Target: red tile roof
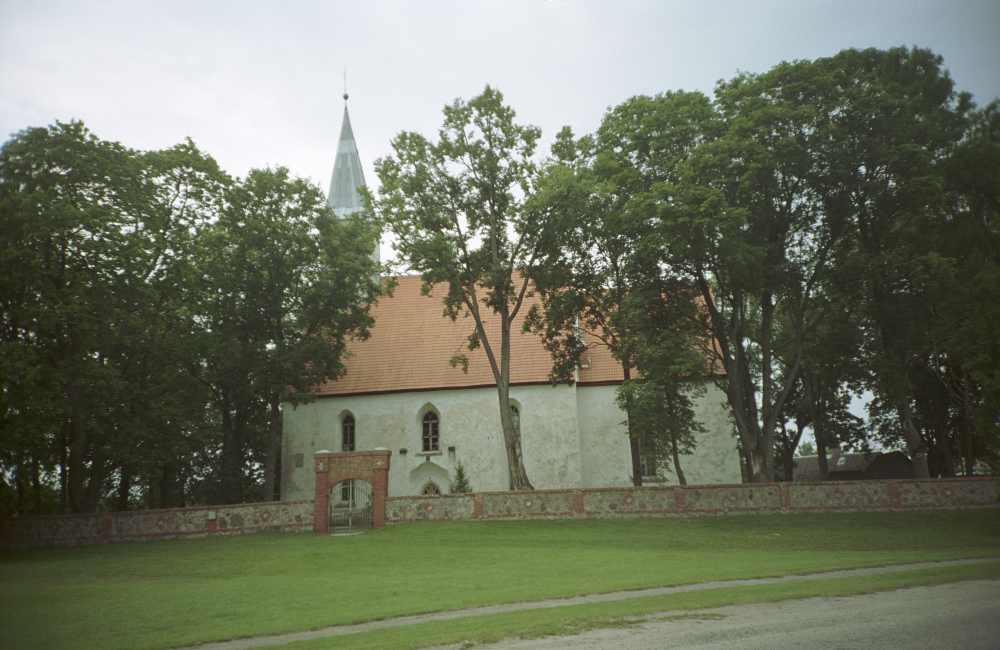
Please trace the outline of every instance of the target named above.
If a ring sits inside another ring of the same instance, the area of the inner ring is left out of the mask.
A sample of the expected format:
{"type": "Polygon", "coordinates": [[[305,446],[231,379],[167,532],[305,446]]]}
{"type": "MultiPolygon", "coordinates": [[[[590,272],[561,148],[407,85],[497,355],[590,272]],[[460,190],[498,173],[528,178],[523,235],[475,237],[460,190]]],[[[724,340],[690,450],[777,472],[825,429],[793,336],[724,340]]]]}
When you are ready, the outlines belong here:
{"type": "MultiPolygon", "coordinates": [[[[475,328],[472,318],[458,318],[455,322],[443,315],[442,299],[446,287],[436,287],[428,297],[421,294],[421,279],[417,276],[396,277],[397,285],[392,296],[383,297],[372,309],[375,324],[368,339],[349,343],[345,374],[337,380],[320,385],[316,391],[317,395],[339,395],[496,385],[484,349],[467,351],[466,341],[475,328]],[[466,354],[469,360],[468,373],[448,363],[457,354],[466,354]]],[[[540,301],[537,296],[527,296],[512,328],[511,355],[511,384],[548,382],[552,364],[551,357],[539,336],[523,333],[521,328],[530,307],[540,301]]],[[[595,344],[586,355],[579,375],[579,383],[599,383],[622,381],[622,368],[604,345],[595,344]]],[[[491,343],[499,355],[499,320],[491,309],[483,307],[482,313],[491,343]]]]}

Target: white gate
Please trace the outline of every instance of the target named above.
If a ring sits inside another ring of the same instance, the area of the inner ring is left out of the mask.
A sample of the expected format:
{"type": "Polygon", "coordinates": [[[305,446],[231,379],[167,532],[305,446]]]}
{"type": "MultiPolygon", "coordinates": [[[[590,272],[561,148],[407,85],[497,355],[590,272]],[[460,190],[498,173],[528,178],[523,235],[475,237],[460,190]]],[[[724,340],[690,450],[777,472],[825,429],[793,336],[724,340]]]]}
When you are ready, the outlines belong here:
{"type": "Polygon", "coordinates": [[[330,496],[330,530],[334,533],[342,533],[371,528],[373,508],[372,489],[371,485],[368,481],[360,480],[348,480],[337,483],[332,490],[330,496]]]}

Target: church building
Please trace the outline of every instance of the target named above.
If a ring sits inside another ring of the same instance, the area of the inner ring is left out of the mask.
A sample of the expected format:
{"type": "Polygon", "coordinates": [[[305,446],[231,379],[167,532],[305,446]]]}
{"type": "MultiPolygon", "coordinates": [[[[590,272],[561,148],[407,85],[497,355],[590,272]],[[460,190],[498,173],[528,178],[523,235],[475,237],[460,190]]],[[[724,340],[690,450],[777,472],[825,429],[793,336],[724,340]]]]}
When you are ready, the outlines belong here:
{"type": "MultiPolygon", "coordinates": [[[[389,495],[448,494],[460,463],[474,491],[507,490],[509,482],[495,383],[483,350],[466,351],[464,347],[472,326],[470,319],[451,320],[442,314],[442,289],[424,297],[419,276],[401,276],[393,295],[384,297],[371,310],[375,322],[368,340],[350,342],[344,376],[318,387],[314,402],[283,407],[282,500],[313,499],[314,487],[313,454],[319,450],[355,451],[385,448],[391,451],[389,495]],[[469,358],[468,372],[448,363],[454,355],[465,353],[469,358]]],[[[524,306],[512,328],[511,359],[511,406],[522,437],[524,464],[530,481],[537,489],[624,486],[632,485],[630,452],[624,413],[615,402],[616,388],[622,381],[622,368],[607,348],[596,344],[585,354],[574,384],[553,386],[548,378],[552,362],[539,337],[520,330],[531,303],[524,306]]],[[[724,394],[711,383],[696,403],[697,416],[706,429],[694,453],[680,457],[688,484],[739,483],[741,478],[734,428],[726,410],[724,394]]],[[[340,218],[362,209],[358,188],[365,184],[361,163],[346,105],[327,203],[340,218]]],[[[672,469],[645,462],[644,482],[674,483],[672,469]]],[[[487,329],[499,335],[499,322],[490,322],[491,311],[483,310],[487,329]]]]}

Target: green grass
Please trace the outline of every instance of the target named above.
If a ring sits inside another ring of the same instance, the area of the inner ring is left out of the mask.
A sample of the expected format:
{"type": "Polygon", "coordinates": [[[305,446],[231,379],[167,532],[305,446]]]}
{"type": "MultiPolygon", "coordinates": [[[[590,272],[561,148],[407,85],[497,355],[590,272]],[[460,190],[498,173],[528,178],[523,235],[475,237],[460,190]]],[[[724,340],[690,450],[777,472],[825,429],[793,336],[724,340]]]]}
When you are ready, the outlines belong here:
{"type": "Polygon", "coordinates": [[[768,576],[865,566],[1000,554],[1000,510],[962,512],[728,516],[713,518],[613,521],[501,522],[411,524],[346,538],[306,535],[272,535],[118,545],[0,555],[0,647],[51,648],[164,648],[213,640],[304,630],[330,625],[481,605],[714,580],[768,576]]]}
{"type": "Polygon", "coordinates": [[[1000,561],[978,565],[911,570],[879,575],[805,581],[788,584],[736,587],[631,599],[609,603],[577,605],[499,614],[466,617],[450,621],[428,622],[396,628],[319,639],[284,645],[290,650],[334,650],[348,648],[354,650],[413,649],[446,644],[473,644],[492,643],[507,638],[537,638],[546,636],[579,634],[594,629],[634,625],[653,615],[670,612],[657,619],[696,618],[706,620],[722,618],[717,614],[680,613],[732,605],[772,602],[801,598],[846,596],[918,586],[926,586],[973,579],[1000,579],[1000,561]]]}

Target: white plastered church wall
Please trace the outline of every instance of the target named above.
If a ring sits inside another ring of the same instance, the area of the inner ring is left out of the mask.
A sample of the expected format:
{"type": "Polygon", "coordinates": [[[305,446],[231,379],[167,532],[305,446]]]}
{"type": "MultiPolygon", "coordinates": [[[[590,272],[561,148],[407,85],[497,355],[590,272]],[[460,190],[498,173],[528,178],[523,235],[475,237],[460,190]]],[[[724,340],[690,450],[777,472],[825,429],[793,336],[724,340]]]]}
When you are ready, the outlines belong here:
{"type": "MultiPolygon", "coordinates": [[[[341,450],[341,419],[347,411],[355,417],[355,447],[358,451],[384,447],[392,451],[389,482],[389,496],[419,495],[429,479],[444,493],[449,493],[458,463],[462,463],[475,491],[507,490],[509,483],[495,388],[469,388],[321,398],[296,407],[285,404],[282,496],[284,500],[311,499],[314,495],[313,454],[320,449],[341,450]],[[440,418],[439,453],[425,455],[422,451],[422,416],[431,405],[440,418]],[[301,454],[302,465],[297,468],[296,456],[301,454]]],[[[536,489],[631,486],[631,464],[624,414],[615,401],[616,386],[562,386],[536,385],[511,387],[511,396],[520,411],[524,463],[536,489]]],[[[707,430],[699,436],[695,453],[680,457],[689,484],[740,483],[741,477],[733,427],[724,404],[724,394],[711,382],[694,404],[697,417],[707,430]]],[[[664,484],[677,483],[669,464],[663,473],[664,484]]]]}
{"type": "MultiPolygon", "coordinates": [[[[582,455],[582,487],[610,487],[631,485],[631,457],[627,441],[626,416],[616,403],[617,385],[583,386],[578,387],[577,417],[580,424],[580,443],[582,455]]],[[[728,415],[724,394],[712,381],[705,383],[705,391],[694,400],[695,418],[705,427],[705,432],[697,436],[694,453],[681,456],[680,460],[687,482],[692,485],[703,484],[741,483],[741,476],[734,426],[728,415]]],[[[675,485],[677,481],[671,462],[661,462],[660,479],[654,484],[675,485]]]]}
{"type": "MultiPolygon", "coordinates": [[[[433,479],[443,493],[449,493],[458,463],[462,464],[475,491],[507,490],[509,482],[495,388],[467,388],[379,394],[325,397],[297,406],[286,404],[283,411],[284,425],[282,500],[311,499],[314,495],[313,454],[320,449],[341,450],[341,416],[348,411],[355,417],[355,449],[360,451],[383,447],[392,450],[389,481],[389,496],[418,495],[429,478],[440,476],[439,468],[447,473],[449,483],[443,485],[433,479]],[[423,454],[421,418],[430,404],[440,417],[439,453],[423,454]],[[300,467],[296,461],[297,456],[303,460],[300,467]]],[[[525,466],[533,485],[538,489],[577,487],[581,485],[581,445],[576,413],[576,389],[571,386],[532,385],[511,387],[511,399],[519,408],[525,466]]],[[[619,441],[627,454],[627,441],[622,437],[619,441]]]]}

